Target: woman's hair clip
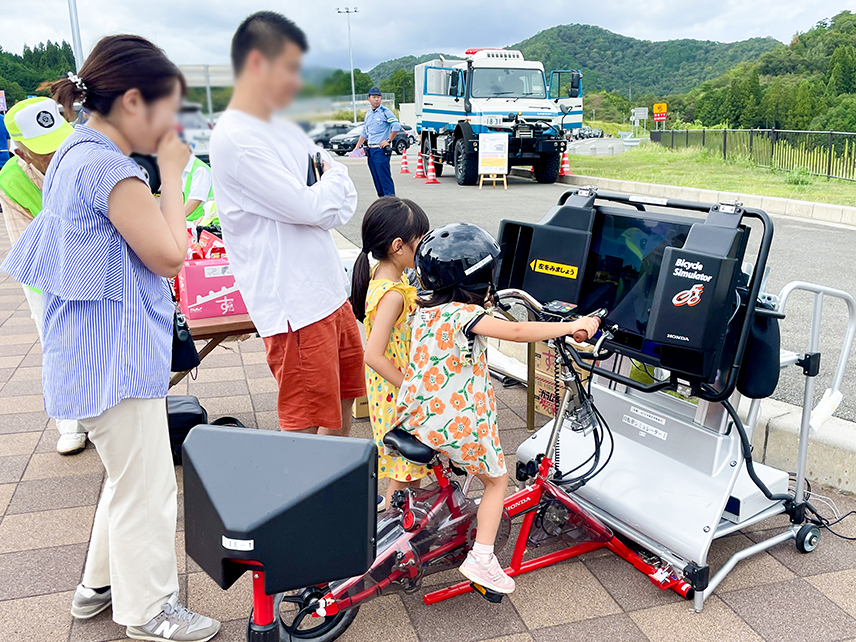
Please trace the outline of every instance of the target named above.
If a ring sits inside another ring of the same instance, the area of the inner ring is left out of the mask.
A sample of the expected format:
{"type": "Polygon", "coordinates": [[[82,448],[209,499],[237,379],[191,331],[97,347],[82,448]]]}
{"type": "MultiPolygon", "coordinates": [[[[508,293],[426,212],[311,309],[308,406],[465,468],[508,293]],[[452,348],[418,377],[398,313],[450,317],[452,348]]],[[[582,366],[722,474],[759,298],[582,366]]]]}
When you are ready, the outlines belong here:
{"type": "Polygon", "coordinates": [[[70,81],[73,82],[78,89],[83,92],[87,92],[87,86],[80,77],[76,74],[72,72],[68,72],[67,76],[70,81]]]}

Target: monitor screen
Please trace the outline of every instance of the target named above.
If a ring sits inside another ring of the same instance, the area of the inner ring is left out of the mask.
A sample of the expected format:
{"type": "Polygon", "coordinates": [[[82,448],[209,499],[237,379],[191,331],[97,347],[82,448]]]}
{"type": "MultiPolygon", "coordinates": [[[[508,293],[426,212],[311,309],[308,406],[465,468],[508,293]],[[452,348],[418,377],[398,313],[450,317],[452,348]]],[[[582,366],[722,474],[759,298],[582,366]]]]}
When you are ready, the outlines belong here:
{"type": "Polygon", "coordinates": [[[611,325],[617,324],[620,330],[616,335],[615,343],[654,357],[658,356],[656,346],[644,341],[654,293],[665,247],[682,247],[694,221],[613,208],[598,208],[592,231],[592,239],[579,299],[579,310],[585,313],[601,308],[607,308],[606,324],[611,325]]]}

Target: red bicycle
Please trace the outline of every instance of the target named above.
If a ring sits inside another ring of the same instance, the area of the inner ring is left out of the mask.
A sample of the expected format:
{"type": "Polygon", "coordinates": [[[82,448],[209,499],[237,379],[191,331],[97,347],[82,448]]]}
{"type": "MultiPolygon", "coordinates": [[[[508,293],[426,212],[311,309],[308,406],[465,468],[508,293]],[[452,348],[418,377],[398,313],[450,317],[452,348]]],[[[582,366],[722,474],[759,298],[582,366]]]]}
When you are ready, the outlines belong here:
{"type": "MultiPolygon", "coordinates": [[[[436,483],[425,489],[410,488],[394,493],[391,507],[377,522],[377,557],[367,572],[357,577],[274,596],[265,595],[263,567],[253,567],[254,608],[248,623],[248,640],[257,641],[254,631],[268,631],[276,616],[280,621],[278,637],[264,639],[332,642],[350,626],[362,603],[379,595],[397,592],[411,593],[419,590],[425,576],[460,566],[474,542],[478,501],[468,497],[472,476],[460,485],[454,475],[465,475],[408,432],[396,428],[385,435],[384,444],[412,462],[430,467],[436,483]]],[[[671,589],[686,598],[692,598],[692,587],[653,556],[616,537],[611,530],[580,506],[565,489],[573,491],[601,470],[609,458],[601,459],[601,448],[609,432],[572,365],[571,345],[558,339],[555,344],[565,390],[556,416],[571,422],[572,429],[592,432],[594,447],[586,472],[568,471],[559,476],[554,472],[554,458],[562,422],[556,420],[545,452],[527,466],[518,466],[517,478],[528,485],[507,497],[496,544],[497,552],[507,542],[512,518],[524,517],[507,572],[513,577],[604,547],[630,562],[662,590],[671,589]],[[524,560],[527,549],[564,542],[565,548],[524,560]]],[[[497,294],[498,301],[517,300],[543,320],[564,320],[572,314],[572,307],[557,301],[544,306],[521,290],[504,290],[497,294]]],[[[426,594],[423,602],[432,604],[475,590],[492,602],[500,602],[503,596],[467,581],[426,594]]],[[[598,360],[602,340],[589,357],[598,360]]]]}

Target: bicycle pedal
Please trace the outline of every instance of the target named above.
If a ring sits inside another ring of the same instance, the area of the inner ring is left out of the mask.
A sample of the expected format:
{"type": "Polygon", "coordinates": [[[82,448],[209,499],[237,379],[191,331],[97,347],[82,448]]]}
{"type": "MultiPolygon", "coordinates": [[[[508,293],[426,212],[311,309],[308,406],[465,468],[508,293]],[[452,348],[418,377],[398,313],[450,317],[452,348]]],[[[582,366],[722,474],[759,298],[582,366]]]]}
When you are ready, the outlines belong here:
{"type": "Polygon", "coordinates": [[[500,603],[504,596],[504,594],[493,591],[475,583],[471,581],[470,586],[487,600],[492,603],[500,603]]]}

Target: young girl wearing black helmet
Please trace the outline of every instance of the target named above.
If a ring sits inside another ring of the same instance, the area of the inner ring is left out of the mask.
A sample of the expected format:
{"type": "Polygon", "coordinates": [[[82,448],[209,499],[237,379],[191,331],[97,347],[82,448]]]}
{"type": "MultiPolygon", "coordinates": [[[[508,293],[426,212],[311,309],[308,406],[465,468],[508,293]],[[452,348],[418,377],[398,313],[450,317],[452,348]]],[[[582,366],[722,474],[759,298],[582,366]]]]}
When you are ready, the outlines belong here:
{"type": "Polygon", "coordinates": [[[508,475],[497,431],[495,399],[488,371],[486,337],[519,342],[531,342],[572,335],[581,342],[596,333],[599,321],[589,318],[563,323],[515,323],[495,318],[487,311],[494,288],[496,263],[500,250],[495,240],[480,227],[469,224],[451,224],[432,231],[422,240],[416,250],[415,267],[421,286],[429,293],[417,302],[420,307],[413,320],[410,360],[398,397],[398,426],[413,433],[421,440],[482,481],[486,488],[479,507],[476,543],[459,570],[471,581],[499,593],[511,593],[515,582],[504,573],[493,551],[508,482],[508,475]]]}

